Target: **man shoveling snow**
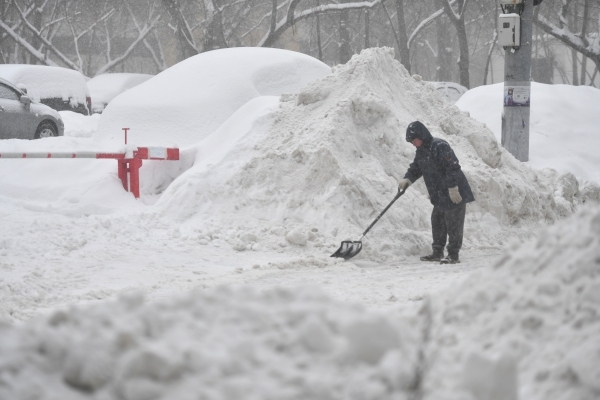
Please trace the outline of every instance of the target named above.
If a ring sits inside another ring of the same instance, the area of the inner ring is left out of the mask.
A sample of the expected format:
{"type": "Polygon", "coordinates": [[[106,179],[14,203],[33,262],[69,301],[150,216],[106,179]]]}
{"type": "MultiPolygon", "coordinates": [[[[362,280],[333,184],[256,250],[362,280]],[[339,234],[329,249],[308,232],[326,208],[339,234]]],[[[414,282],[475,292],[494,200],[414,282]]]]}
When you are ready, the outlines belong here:
{"type": "Polygon", "coordinates": [[[451,147],[445,140],[433,137],[427,128],[419,120],[408,125],[406,132],[406,141],[412,143],[417,149],[415,157],[404,177],[399,183],[399,190],[404,191],[414,182],[422,176],[428,191],[433,208],[431,218],[433,242],[432,247],[433,253],[420,258],[424,261],[440,261],[444,264],[450,264],[459,263],[459,252],[462,245],[466,204],[475,200],[469,184],[451,147]],[[444,248],[448,240],[448,255],[444,259],[444,248]]]}

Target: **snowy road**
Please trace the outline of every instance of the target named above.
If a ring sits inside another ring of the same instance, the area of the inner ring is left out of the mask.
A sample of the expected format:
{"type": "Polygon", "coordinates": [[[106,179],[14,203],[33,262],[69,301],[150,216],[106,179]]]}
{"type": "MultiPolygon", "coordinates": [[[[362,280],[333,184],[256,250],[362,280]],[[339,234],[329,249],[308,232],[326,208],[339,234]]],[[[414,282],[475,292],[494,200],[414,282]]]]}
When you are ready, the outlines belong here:
{"type": "Polygon", "coordinates": [[[25,320],[38,313],[56,308],[101,300],[130,289],[144,291],[149,299],[166,297],[197,287],[209,290],[222,285],[248,284],[261,289],[277,286],[291,288],[301,285],[317,286],[336,299],[362,304],[370,308],[411,308],[431,293],[453,285],[474,270],[492,263],[500,251],[496,249],[465,249],[462,264],[449,266],[421,262],[414,256],[396,262],[379,263],[357,258],[346,262],[328,257],[332,251],[327,247],[311,250],[300,256],[266,251],[235,251],[227,244],[216,241],[202,246],[194,235],[182,233],[176,223],[166,218],[158,219],[151,214],[71,217],[33,210],[20,204],[6,202],[2,217],[4,227],[0,241],[0,304],[2,316],[14,321],[25,320]]]}
{"type": "Polygon", "coordinates": [[[252,269],[243,272],[234,277],[220,277],[207,279],[208,285],[224,283],[248,283],[256,287],[314,285],[318,286],[332,297],[341,300],[362,304],[370,308],[410,307],[412,303],[418,302],[432,293],[453,285],[474,270],[493,262],[497,253],[493,251],[478,251],[472,254],[465,255],[465,259],[460,265],[443,266],[437,263],[422,263],[415,257],[404,261],[387,264],[380,264],[362,260],[330,263],[326,258],[313,258],[275,263],[271,262],[266,269],[262,267],[258,270],[252,269]]]}

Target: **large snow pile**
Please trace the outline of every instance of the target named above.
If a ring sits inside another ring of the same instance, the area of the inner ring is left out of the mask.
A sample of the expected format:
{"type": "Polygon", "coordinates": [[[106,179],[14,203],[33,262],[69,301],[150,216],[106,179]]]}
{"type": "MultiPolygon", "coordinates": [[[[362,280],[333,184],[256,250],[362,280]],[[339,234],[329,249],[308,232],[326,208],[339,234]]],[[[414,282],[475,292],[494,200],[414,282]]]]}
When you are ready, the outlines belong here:
{"type": "MultiPolygon", "coordinates": [[[[593,181],[600,185],[600,151],[600,136],[597,131],[600,124],[600,114],[597,109],[600,102],[600,89],[586,86],[556,85],[549,85],[532,82],[532,92],[530,138],[530,160],[528,164],[536,169],[552,168],[562,173],[570,172],[582,179],[593,181]]],[[[468,111],[473,118],[485,124],[492,130],[499,143],[501,139],[501,117],[503,110],[503,83],[493,85],[481,86],[468,91],[455,105],[461,109],[468,111]]]]}
{"type": "Polygon", "coordinates": [[[215,131],[237,110],[251,99],[261,96],[278,96],[284,93],[296,93],[309,82],[329,74],[331,70],[327,65],[307,55],[286,50],[261,48],[232,48],[211,51],[186,59],[146,82],[129,90],[111,101],[103,113],[95,138],[100,141],[123,143],[123,128],[130,128],[129,142],[142,146],[155,145],[176,145],[183,147],[196,143],[215,131]]]}
{"type": "MultiPolygon", "coordinates": [[[[517,161],[499,146],[492,133],[481,124],[442,99],[433,86],[413,77],[394,59],[392,49],[367,49],[346,64],[336,67],[331,75],[311,83],[298,94],[281,96],[279,110],[268,118],[256,120],[246,135],[233,141],[215,159],[204,147],[214,152],[214,144],[220,137],[218,132],[196,146],[198,153],[195,165],[172,184],[157,204],[159,210],[204,231],[208,242],[217,226],[222,232],[219,236],[237,249],[290,247],[299,249],[339,245],[340,240],[355,239],[396,194],[397,185],[414,156],[414,147],[405,141],[405,128],[411,121],[420,120],[437,136],[448,140],[457,154],[478,201],[469,205],[465,245],[500,245],[510,236],[530,233],[533,226],[541,221],[548,222],[570,214],[578,203],[599,196],[598,190],[579,191],[577,180],[570,174],[560,176],[554,171],[537,172],[517,161]]],[[[386,214],[365,240],[364,255],[381,258],[419,253],[430,246],[430,206],[423,183],[419,181],[386,214]]]]}
{"type": "Polygon", "coordinates": [[[77,71],[65,68],[48,66],[15,64],[5,64],[0,66],[0,76],[21,88],[26,88],[28,95],[38,102],[42,99],[53,98],[59,98],[65,101],[71,99],[77,103],[82,104],[86,104],[86,97],[90,95],[83,75],[77,71]]]}
{"type": "Polygon", "coordinates": [[[332,300],[313,290],[297,288],[293,290],[273,289],[261,294],[251,289],[222,288],[208,293],[196,292],[157,303],[146,303],[140,293],[125,294],[117,301],[55,312],[46,318],[32,320],[20,326],[0,325],[0,398],[51,400],[117,399],[128,400],[151,399],[351,399],[372,400],[405,399],[416,382],[417,342],[407,322],[332,300]]]}
{"type": "Polygon", "coordinates": [[[600,395],[600,207],[584,209],[574,217],[540,233],[539,237],[521,246],[516,244],[492,267],[480,270],[460,285],[432,299],[430,310],[431,317],[430,342],[427,348],[426,399],[522,399],[535,400],[558,399],[598,399],[600,395]]]}

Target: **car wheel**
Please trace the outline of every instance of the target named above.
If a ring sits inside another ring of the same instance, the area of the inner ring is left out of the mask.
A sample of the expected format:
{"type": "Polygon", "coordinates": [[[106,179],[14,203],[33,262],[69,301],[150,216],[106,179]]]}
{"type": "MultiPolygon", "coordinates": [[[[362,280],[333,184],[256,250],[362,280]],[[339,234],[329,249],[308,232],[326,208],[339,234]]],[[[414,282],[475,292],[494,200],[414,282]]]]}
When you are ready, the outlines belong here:
{"type": "Polygon", "coordinates": [[[34,139],[44,138],[49,137],[54,137],[58,136],[58,133],[56,128],[51,122],[45,121],[41,123],[40,124],[36,131],[34,139]]]}

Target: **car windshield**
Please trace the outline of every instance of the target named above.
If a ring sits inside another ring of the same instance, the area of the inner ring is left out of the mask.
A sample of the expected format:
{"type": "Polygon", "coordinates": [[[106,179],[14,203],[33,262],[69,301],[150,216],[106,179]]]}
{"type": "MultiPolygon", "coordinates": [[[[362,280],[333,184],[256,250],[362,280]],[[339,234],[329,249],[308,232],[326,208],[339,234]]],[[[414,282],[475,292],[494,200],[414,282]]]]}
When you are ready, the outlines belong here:
{"type": "Polygon", "coordinates": [[[0,98],[4,99],[15,100],[19,100],[20,96],[14,90],[3,84],[0,84],[0,98]]]}

